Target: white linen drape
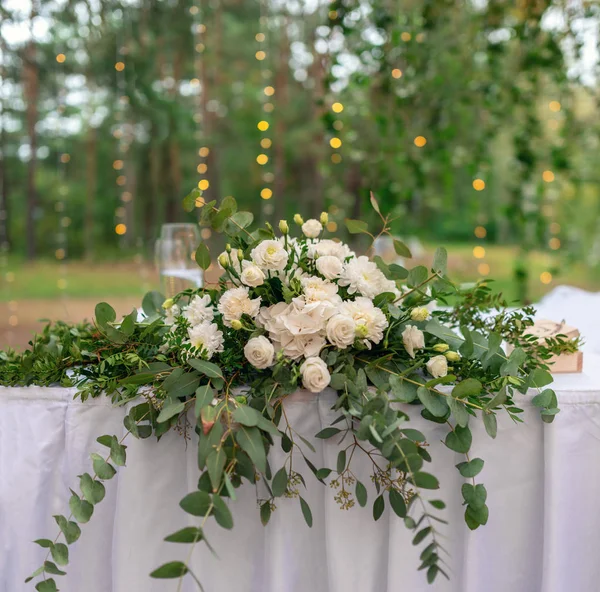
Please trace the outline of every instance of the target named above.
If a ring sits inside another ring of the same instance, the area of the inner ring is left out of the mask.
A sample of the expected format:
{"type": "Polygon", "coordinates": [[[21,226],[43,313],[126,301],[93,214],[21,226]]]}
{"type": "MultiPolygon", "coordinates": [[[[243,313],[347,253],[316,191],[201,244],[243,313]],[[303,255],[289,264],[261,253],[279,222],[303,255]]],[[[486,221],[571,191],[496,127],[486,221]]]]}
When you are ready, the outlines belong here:
{"type": "MultiPolygon", "coordinates": [[[[465,459],[441,444],[447,430],[415,416],[413,424],[427,435],[434,461],[429,471],[439,477],[442,489],[431,493],[431,499],[443,499],[449,507],[441,514],[450,524],[438,526],[448,551],[451,579],[427,586],[423,572],[417,572],[419,551],[410,544],[410,534],[388,508],[376,524],[372,518],[370,506],[341,511],[333,499],[335,491],[316,482],[300,457],[294,459],[295,469],[304,474],[308,488],[301,493],[311,507],[315,524],[311,530],[305,525],[297,499],[280,499],[268,527],[260,525],[254,486],[240,488],[237,501],[231,504],[235,525],[233,531],[224,531],[211,522],[206,533],[220,559],[216,559],[199,544],[192,562],[207,592],[558,592],[597,592],[600,588],[600,514],[597,503],[600,498],[600,358],[587,355],[583,374],[556,376],[556,385],[561,411],[552,425],[545,425],[523,397],[525,424],[517,425],[500,415],[497,440],[492,442],[478,421],[471,424],[474,438],[471,455],[483,458],[486,464],[477,481],[487,485],[490,514],[488,525],[470,533],[463,521],[460,488],[464,480],[453,466],[465,459]]],[[[52,514],[68,514],[69,487],[77,488],[77,475],[90,470],[89,453],[103,449],[94,439],[104,433],[123,435],[123,409],[113,409],[107,400],[72,401],[73,389],[31,387],[0,390],[0,592],[17,592],[34,590],[22,581],[40,564],[46,552],[30,542],[37,538],[54,538],[57,530],[52,514]]],[[[83,525],[81,539],[70,548],[71,558],[67,577],[56,577],[62,592],[174,592],[178,586],[174,580],[151,580],[148,572],[167,561],[186,558],[190,546],[163,542],[164,536],[196,521],[178,507],[179,500],[197,486],[196,443],[171,432],[160,441],[127,439],[128,463],[107,486],[106,499],[98,505],[89,524],[83,525]]],[[[301,391],[286,401],[286,411],[294,430],[314,442],[316,453],[305,451],[317,467],[335,467],[338,449],[335,440],[315,441],[312,436],[336,418],[330,408],[336,395],[329,390],[316,397],[301,391]]],[[[369,484],[369,464],[359,457],[355,465],[363,483],[369,484]]],[[[272,467],[280,467],[285,455],[277,445],[271,453],[272,467]]],[[[183,592],[197,589],[186,579],[183,592]]]]}

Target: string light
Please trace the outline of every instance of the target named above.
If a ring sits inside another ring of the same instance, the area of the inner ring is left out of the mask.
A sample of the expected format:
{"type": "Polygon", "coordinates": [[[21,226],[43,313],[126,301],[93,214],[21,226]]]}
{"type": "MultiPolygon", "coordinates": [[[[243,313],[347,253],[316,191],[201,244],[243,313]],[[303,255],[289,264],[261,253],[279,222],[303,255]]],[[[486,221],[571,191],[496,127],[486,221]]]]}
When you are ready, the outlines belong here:
{"type": "Polygon", "coordinates": [[[418,136],[414,138],[414,145],[420,148],[425,146],[427,142],[426,138],[423,136],[418,136]]]}
{"type": "Polygon", "coordinates": [[[265,154],[259,154],[256,159],[256,162],[260,165],[265,165],[268,161],[269,159],[267,155],[265,154]]]}
{"type": "Polygon", "coordinates": [[[553,278],[551,273],[547,271],[545,271],[540,274],[540,281],[544,284],[549,284],[551,283],[553,278]]]}
{"type": "Polygon", "coordinates": [[[560,224],[556,222],[552,222],[550,225],[550,232],[554,234],[556,234],[560,233],[561,229],[561,228],[560,224]]]}
{"type": "Polygon", "coordinates": [[[271,139],[267,138],[262,138],[260,142],[261,147],[265,149],[267,149],[271,147],[272,143],[271,139]]]}
{"type": "Polygon", "coordinates": [[[256,60],[261,61],[265,59],[266,57],[266,52],[260,50],[255,53],[256,60]]]}
{"type": "Polygon", "coordinates": [[[489,264],[485,263],[480,263],[477,268],[478,273],[482,276],[488,276],[490,272],[490,268],[489,264]]]}
{"type": "Polygon", "coordinates": [[[393,78],[397,79],[401,78],[403,74],[401,70],[397,68],[396,68],[392,70],[391,74],[393,78]]]}
{"type": "Polygon", "coordinates": [[[482,239],[486,237],[487,235],[487,230],[482,226],[477,226],[474,231],[475,236],[478,238],[482,239]]]}
{"type": "Polygon", "coordinates": [[[401,35],[401,40],[405,42],[407,42],[411,40],[412,36],[411,34],[407,32],[403,32],[401,35]]]}
{"type": "Polygon", "coordinates": [[[478,178],[474,179],[472,184],[473,188],[477,191],[481,191],[486,188],[485,187],[485,183],[482,179],[478,178]]]}
{"type": "Polygon", "coordinates": [[[542,178],[545,182],[550,183],[554,181],[555,177],[554,173],[550,170],[545,170],[542,174],[542,178]]]}
{"type": "Polygon", "coordinates": [[[330,146],[334,149],[338,149],[342,146],[342,142],[339,138],[335,137],[334,137],[330,139],[330,146]]]}
{"type": "Polygon", "coordinates": [[[119,72],[123,71],[125,68],[125,63],[121,61],[115,63],[115,69],[119,72]]]}
{"type": "Polygon", "coordinates": [[[198,182],[198,188],[203,191],[208,189],[210,185],[209,181],[207,179],[203,179],[198,182]]]}
{"type": "Polygon", "coordinates": [[[333,103],[331,108],[334,113],[341,113],[344,109],[344,108],[343,104],[339,102],[334,102],[336,103],[333,103]]]}
{"type": "Polygon", "coordinates": [[[261,198],[265,200],[267,200],[271,198],[273,194],[272,190],[269,188],[263,188],[260,193],[261,198]]]}
{"type": "Polygon", "coordinates": [[[59,63],[64,63],[66,59],[66,58],[65,54],[61,53],[58,53],[56,57],[56,61],[59,63]]]}
{"type": "Polygon", "coordinates": [[[556,237],[552,237],[549,241],[549,245],[550,249],[554,250],[558,250],[560,248],[561,244],[561,243],[560,239],[556,237]]]}
{"type": "Polygon", "coordinates": [[[122,223],[120,223],[115,226],[115,231],[117,235],[122,235],[126,234],[127,230],[127,228],[126,224],[122,223]]]}
{"type": "Polygon", "coordinates": [[[485,253],[485,248],[481,246],[477,246],[473,248],[473,256],[478,259],[482,259],[485,257],[486,251],[485,253]]]}
{"type": "Polygon", "coordinates": [[[561,109],[561,103],[557,101],[553,100],[555,101],[551,101],[548,106],[551,111],[555,112],[559,112],[561,109]]]}

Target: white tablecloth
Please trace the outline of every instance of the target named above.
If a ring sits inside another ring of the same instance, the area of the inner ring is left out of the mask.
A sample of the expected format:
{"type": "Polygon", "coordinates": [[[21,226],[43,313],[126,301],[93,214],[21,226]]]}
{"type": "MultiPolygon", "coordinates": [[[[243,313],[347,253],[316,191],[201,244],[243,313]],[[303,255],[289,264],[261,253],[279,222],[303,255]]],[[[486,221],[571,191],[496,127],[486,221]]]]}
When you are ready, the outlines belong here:
{"type": "MultiPolygon", "coordinates": [[[[410,534],[388,508],[378,523],[373,522],[370,506],[341,511],[333,499],[334,491],[317,483],[307,469],[303,470],[309,488],[302,494],[313,510],[314,528],[306,527],[297,500],[281,499],[266,529],[260,524],[253,487],[247,486],[238,491],[238,500],[231,505],[236,525],[233,531],[224,531],[212,523],[206,532],[220,559],[213,558],[200,543],[194,557],[195,570],[208,592],[594,592],[600,590],[600,382],[600,358],[587,355],[583,374],[555,377],[561,412],[552,425],[545,425],[523,397],[525,424],[517,425],[501,416],[496,441],[492,441],[475,421],[472,455],[485,459],[485,468],[477,479],[488,487],[489,524],[471,533],[463,522],[460,489],[463,480],[453,466],[465,459],[441,444],[447,429],[415,417],[414,425],[428,436],[434,461],[430,471],[440,478],[441,490],[431,494],[446,501],[449,526],[439,525],[449,551],[450,583],[440,578],[433,587],[426,585],[423,572],[416,572],[419,551],[410,544],[410,534]]],[[[84,404],[72,401],[73,390],[31,387],[0,390],[0,592],[20,592],[34,588],[22,582],[41,562],[46,552],[30,542],[37,538],[54,538],[57,530],[52,514],[68,514],[69,487],[77,486],[77,475],[90,470],[89,452],[103,450],[95,441],[98,434],[123,434],[122,409],[113,409],[107,400],[91,400],[84,404]]],[[[128,438],[128,463],[107,486],[107,494],[71,551],[67,577],[57,577],[61,592],[175,592],[175,580],[152,580],[146,574],[164,562],[186,557],[190,546],[162,542],[163,537],[195,521],[178,507],[179,500],[197,486],[196,445],[171,432],[160,442],[128,438]]],[[[286,402],[287,413],[297,432],[309,438],[332,422],[333,391],[316,397],[297,394],[286,402]]],[[[332,441],[315,441],[316,454],[309,453],[316,467],[335,467],[338,446],[332,441]]],[[[282,465],[283,453],[278,445],[272,452],[274,468],[282,465]]],[[[368,483],[368,465],[363,463],[363,482],[368,483]]],[[[187,580],[182,589],[187,592],[197,589],[187,580]]]]}

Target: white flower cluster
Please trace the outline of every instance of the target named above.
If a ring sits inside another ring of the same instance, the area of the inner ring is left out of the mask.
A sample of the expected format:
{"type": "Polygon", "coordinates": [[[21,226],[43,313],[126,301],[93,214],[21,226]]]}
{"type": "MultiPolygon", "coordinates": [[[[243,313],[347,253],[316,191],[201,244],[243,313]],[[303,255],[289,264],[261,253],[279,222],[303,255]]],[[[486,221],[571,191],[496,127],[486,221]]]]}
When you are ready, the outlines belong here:
{"type": "MultiPolygon", "coordinates": [[[[282,220],[279,225],[283,237],[262,240],[248,252],[229,247],[218,258],[219,265],[229,275],[228,279],[234,286],[221,294],[215,311],[208,295],[195,297],[181,310],[174,304],[166,311],[166,322],[172,324],[181,313],[189,323],[189,343],[200,350],[207,359],[223,349],[223,335],[215,321],[215,312],[220,313],[224,326],[253,334],[244,345],[244,355],[250,364],[260,370],[268,369],[283,357],[298,362],[304,388],[317,393],[329,385],[330,373],[320,354],[326,348],[346,349],[353,346],[371,348],[383,340],[389,322],[384,312],[372,302],[380,293],[393,293],[396,300],[402,296],[394,281],[387,279],[377,265],[365,256],[358,256],[344,243],[320,237],[329,219],[324,213],[320,220],[312,219],[305,221],[298,215],[293,218],[305,236],[299,239],[290,237],[288,223],[282,220]],[[274,279],[281,281],[286,299],[282,300],[281,291],[274,279]]],[[[425,336],[418,327],[410,324],[405,326],[402,336],[407,355],[414,359],[417,351],[425,349],[425,336]]],[[[458,355],[454,352],[441,352],[425,365],[433,377],[444,376],[448,371],[447,361],[455,361],[449,354],[458,355]]],[[[429,319],[429,311],[421,306],[410,311],[411,320],[418,323],[429,319]]]]}

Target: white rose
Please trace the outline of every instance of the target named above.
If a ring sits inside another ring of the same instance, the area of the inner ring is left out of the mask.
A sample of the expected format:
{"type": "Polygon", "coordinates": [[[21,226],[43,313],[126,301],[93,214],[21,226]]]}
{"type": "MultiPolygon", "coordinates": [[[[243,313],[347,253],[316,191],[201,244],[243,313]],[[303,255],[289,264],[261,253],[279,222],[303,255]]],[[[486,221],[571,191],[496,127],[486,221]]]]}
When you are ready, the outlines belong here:
{"type": "Polygon", "coordinates": [[[345,265],[339,280],[339,286],[348,286],[348,293],[353,294],[357,292],[366,297],[372,299],[379,294],[384,292],[391,291],[395,288],[395,283],[387,279],[374,262],[370,261],[365,255],[351,260],[345,265]]]}
{"type": "Polygon", "coordinates": [[[339,258],[332,255],[326,255],[317,259],[315,264],[317,269],[326,279],[331,280],[338,278],[341,274],[343,269],[343,265],[339,258]]]}
{"type": "Polygon", "coordinates": [[[341,299],[338,295],[338,286],[331,282],[315,276],[304,276],[300,280],[304,293],[306,303],[321,301],[326,301],[337,305],[341,304],[341,299]]]}
{"type": "Polygon", "coordinates": [[[343,262],[347,258],[354,258],[355,256],[354,252],[344,243],[335,241],[330,239],[324,239],[311,242],[308,244],[307,255],[308,257],[313,259],[317,257],[330,256],[334,256],[343,262]]]}
{"type": "Polygon", "coordinates": [[[274,348],[272,343],[264,336],[261,336],[250,339],[244,348],[244,353],[246,358],[252,365],[258,369],[265,369],[273,364],[274,356],[274,348]]]}
{"type": "Polygon", "coordinates": [[[344,349],[353,344],[355,339],[356,329],[356,323],[350,316],[338,314],[332,317],[328,322],[326,329],[327,338],[332,344],[341,349],[344,349]]]}
{"type": "Polygon", "coordinates": [[[231,326],[231,320],[240,320],[243,314],[246,314],[253,318],[257,315],[260,309],[261,298],[250,299],[248,287],[239,287],[228,290],[223,294],[217,307],[223,316],[223,321],[226,326],[231,326]]]}
{"type": "Polygon", "coordinates": [[[402,334],[403,343],[406,350],[410,357],[414,359],[415,357],[415,350],[422,349],[425,347],[424,336],[423,332],[413,325],[407,325],[402,334]]]}
{"type": "Polygon", "coordinates": [[[166,310],[165,315],[165,324],[171,326],[175,324],[176,320],[181,314],[180,307],[175,304],[166,310]]]}
{"type": "Polygon", "coordinates": [[[285,249],[282,243],[276,240],[264,240],[251,251],[251,257],[257,266],[264,270],[282,271],[286,267],[288,260],[288,253],[285,249]]]}
{"type": "Polygon", "coordinates": [[[304,388],[314,393],[320,392],[326,388],[329,385],[331,377],[326,364],[320,357],[308,357],[300,367],[300,370],[302,374],[302,380],[304,388]]]}
{"type": "Polygon", "coordinates": [[[305,236],[309,238],[314,238],[318,237],[323,230],[323,226],[318,220],[314,219],[310,219],[302,224],[302,231],[305,236]]]}
{"type": "Polygon", "coordinates": [[[431,374],[432,377],[436,378],[445,377],[448,373],[448,364],[446,359],[444,355],[439,355],[430,359],[426,364],[427,371],[431,374]]]}
{"type": "Polygon", "coordinates": [[[261,286],[264,282],[265,276],[262,270],[257,266],[247,261],[243,261],[242,266],[243,270],[240,276],[241,282],[247,286],[254,287],[261,286]]]}
{"type": "Polygon", "coordinates": [[[416,321],[424,321],[428,319],[430,315],[429,310],[425,307],[416,307],[411,310],[411,320],[416,321]]]}

